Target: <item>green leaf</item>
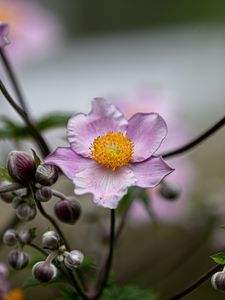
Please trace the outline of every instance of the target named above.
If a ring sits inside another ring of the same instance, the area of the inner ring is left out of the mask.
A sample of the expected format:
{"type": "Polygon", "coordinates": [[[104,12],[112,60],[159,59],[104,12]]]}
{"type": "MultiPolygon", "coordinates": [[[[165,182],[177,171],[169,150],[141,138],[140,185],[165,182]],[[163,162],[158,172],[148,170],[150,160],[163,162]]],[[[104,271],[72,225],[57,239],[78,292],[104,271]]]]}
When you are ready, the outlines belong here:
{"type": "Polygon", "coordinates": [[[31,149],[31,150],[33,154],[34,160],[37,168],[41,163],[41,160],[39,156],[36,154],[35,150],[31,149]]]}
{"type": "Polygon", "coordinates": [[[132,197],[132,190],[130,189],[128,189],[128,193],[122,198],[119,204],[119,206],[117,210],[117,211],[119,215],[123,214],[123,213],[130,204],[130,202],[131,202],[133,198],[132,197]]]}
{"type": "Polygon", "coordinates": [[[10,176],[8,172],[8,169],[5,167],[0,167],[0,177],[4,180],[11,182],[12,182],[12,178],[10,176]]]}
{"type": "Polygon", "coordinates": [[[225,229],[225,225],[220,225],[220,228],[225,229]]]}
{"type": "Polygon", "coordinates": [[[67,125],[68,119],[73,115],[70,113],[60,113],[55,112],[55,113],[48,114],[48,115],[41,118],[40,118],[36,124],[36,127],[41,131],[46,130],[51,128],[62,127],[67,125]]]}
{"type": "Polygon", "coordinates": [[[29,230],[30,236],[31,234],[32,239],[35,239],[37,235],[36,232],[37,228],[35,227],[31,228],[29,230]]]}
{"type": "Polygon", "coordinates": [[[27,288],[33,287],[41,285],[41,283],[33,277],[32,276],[28,276],[30,277],[27,277],[24,281],[22,285],[22,288],[26,289],[27,288]]]}
{"type": "MultiPolygon", "coordinates": [[[[0,119],[1,126],[0,131],[0,139],[15,139],[15,140],[28,138],[31,135],[29,130],[27,126],[25,126],[22,124],[4,116],[3,118],[3,115],[0,119]]],[[[62,127],[66,126],[68,120],[72,115],[73,114],[66,112],[68,113],[55,112],[42,117],[34,123],[36,127],[40,132],[48,130],[53,128],[62,127]]]]}
{"type": "Polygon", "coordinates": [[[61,290],[62,296],[57,300],[79,300],[80,298],[76,292],[72,289],[68,288],[61,288],[61,290]]]}
{"type": "Polygon", "coordinates": [[[214,261],[215,262],[218,264],[225,265],[225,252],[219,252],[210,256],[214,261]]]}
{"type": "Polygon", "coordinates": [[[158,298],[157,294],[151,291],[149,291],[137,288],[132,286],[118,287],[114,285],[109,288],[105,291],[103,299],[106,300],[115,300],[113,299],[120,300],[157,300],[158,298]]]}

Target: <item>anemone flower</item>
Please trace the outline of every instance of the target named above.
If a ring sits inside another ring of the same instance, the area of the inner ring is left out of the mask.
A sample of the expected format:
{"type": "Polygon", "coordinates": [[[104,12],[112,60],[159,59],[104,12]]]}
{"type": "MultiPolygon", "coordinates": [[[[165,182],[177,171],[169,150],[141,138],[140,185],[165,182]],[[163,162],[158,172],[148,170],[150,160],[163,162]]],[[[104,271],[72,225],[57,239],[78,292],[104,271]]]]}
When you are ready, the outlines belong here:
{"type": "Polygon", "coordinates": [[[7,50],[15,63],[24,63],[30,59],[45,55],[47,51],[55,46],[61,40],[62,34],[62,29],[57,18],[53,14],[42,7],[41,5],[34,1],[24,0],[0,0],[0,23],[9,23],[9,33],[10,45],[7,50]]]}
{"type": "Polygon", "coordinates": [[[120,200],[127,192],[129,186],[137,186],[143,188],[152,188],[159,184],[163,178],[174,170],[167,165],[161,157],[157,157],[153,155],[160,146],[167,133],[167,127],[165,122],[159,114],[155,113],[136,113],[128,121],[123,115],[117,107],[102,98],[95,98],[92,103],[92,111],[88,114],[78,113],[71,117],[68,123],[67,132],[70,147],[59,147],[55,151],[45,158],[44,163],[58,166],[66,176],[74,182],[75,186],[75,194],[80,195],[88,193],[92,193],[94,203],[101,206],[113,209],[117,207],[120,200]]]}

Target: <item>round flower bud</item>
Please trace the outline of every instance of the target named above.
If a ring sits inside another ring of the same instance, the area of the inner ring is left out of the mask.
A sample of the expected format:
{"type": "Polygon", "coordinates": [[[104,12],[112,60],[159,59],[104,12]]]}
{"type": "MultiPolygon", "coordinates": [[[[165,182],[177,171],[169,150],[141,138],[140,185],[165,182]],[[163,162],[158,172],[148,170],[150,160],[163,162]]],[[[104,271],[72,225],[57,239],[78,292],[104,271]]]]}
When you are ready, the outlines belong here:
{"type": "Polygon", "coordinates": [[[67,198],[68,199],[58,201],[55,205],[54,210],[55,214],[60,221],[70,224],[74,224],[79,218],[81,214],[81,206],[79,201],[71,197],[67,198]]]}
{"type": "Polygon", "coordinates": [[[11,151],[9,154],[7,168],[8,166],[8,171],[12,179],[16,181],[21,183],[28,182],[34,178],[34,176],[36,168],[35,162],[32,156],[29,154],[25,152],[21,151],[11,151]]]}
{"type": "Polygon", "coordinates": [[[212,285],[214,288],[215,289],[221,292],[225,292],[225,273],[223,272],[219,272],[215,273],[211,278],[211,281],[212,285]]]}
{"type": "Polygon", "coordinates": [[[33,238],[33,237],[29,229],[25,229],[19,233],[19,238],[21,243],[26,244],[28,244],[32,242],[33,238]]]}
{"type": "Polygon", "coordinates": [[[71,269],[76,268],[78,268],[81,264],[83,262],[84,256],[81,252],[77,250],[72,250],[74,251],[69,252],[65,258],[64,257],[64,262],[67,268],[71,269]]]}
{"type": "Polygon", "coordinates": [[[159,192],[162,197],[166,199],[171,201],[175,200],[180,196],[181,192],[181,191],[180,187],[176,184],[174,183],[162,182],[159,188],[159,192]]]}
{"type": "Polygon", "coordinates": [[[3,243],[8,246],[15,246],[17,244],[18,240],[18,235],[16,231],[17,230],[11,229],[7,229],[9,230],[6,230],[3,236],[3,243]]]}
{"type": "Polygon", "coordinates": [[[42,202],[46,202],[50,200],[52,197],[52,190],[49,188],[47,187],[43,187],[41,188],[38,190],[37,190],[35,194],[38,201],[42,202]]]}
{"type": "Polygon", "coordinates": [[[57,270],[55,266],[51,263],[47,263],[46,261],[42,261],[35,264],[32,269],[32,276],[39,281],[45,283],[43,282],[48,282],[55,278],[57,275],[57,270]]]}
{"type": "Polygon", "coordinates": [[[15,196],[12,201],[12,206],[15,210],[20,204],[24,203],[24,199],[23,198],[19,196],[15,196]]]}
{"type": "Polygon", "coordinates": [[[23,203],[19,205],[16,210],[16,214],[18,218],[22,221],[26,222],[31,220],[35,218],[37,211],[36,212],[36,207],[34,206],[30,207],[27,203],[23,203]]]}
{"type": "MultiPolygon", "coordinates": [[[[0,197],[3,201],[7,203],[11,203],[14,196],[12,192],[7,192],[3,193],[0,193],[0,197]]],[[[9,184],[9,182],[5,180],[4,180],[0,182],[0,187],[2,187],[9,184]]]]}
{"type": "Polygon", "coordinates": [[[53,165],[52,165],[43,164],[39,165],[37,169],[35,174],[35,178],[36,182],[40,183],[42,185],[46,186],[50,186],[54,184],[57,181],[58,177],[58,169],[57,167],[53,165]]]}
{"type": "Polygon", "coordinates": [[[53,231],[48,231],[44,233],[42,237],[42,244],[44,248],[47,248],[52,250],[57,249],[58,249],[60,241],[60,238],[57,232],[53,231]]]}
{"type": "Polygon", "coordinates": [[[29,263],[29,256],[26,252],[17,250],[13,250],[9,252],[8,257],[8,262],[10,265],[12,267],[17,270],[19,270],[25,268],[29,263]]]}

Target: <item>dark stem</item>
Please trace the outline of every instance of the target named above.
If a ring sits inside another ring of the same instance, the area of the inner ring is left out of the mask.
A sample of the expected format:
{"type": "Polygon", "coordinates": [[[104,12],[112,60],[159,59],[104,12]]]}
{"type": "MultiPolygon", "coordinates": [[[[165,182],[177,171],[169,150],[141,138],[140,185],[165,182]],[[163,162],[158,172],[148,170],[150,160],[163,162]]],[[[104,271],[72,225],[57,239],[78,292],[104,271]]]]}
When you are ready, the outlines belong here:
{"type": "Polygon", "coordinates": [[[215,265],[204,274],[197,280],[189,286],[187,287],[183,290],[174,296],[170,297],[172,298],[165,299],[168,300],[177,300],[181,299],[192,292],[196,289],[208,279],[216,272],[220,270],[221,269],[221,265],[215,265]]]}
{"type": "Polygon", "coordinates": [[[93,298],[90,299],[95,300],[100,299],[101,296],[107,282],[112,263],[114,246],[115,238],[115,210],[113,209],[111,209],[110,228],[110,232],[109,251],[108,256],[106,262],[104,266],[104,269],[100,272],[100,276],[103,274],[102,278],[100,278],[99,291],[98,289],[96,296],[95,294],[93,298]]]}
{"type": "Polygon", "coordinates": [[[8,57],[4,49],[0,48],[0,55],[6,70],[11,81],[12,85],[13,86],[19,102],[21,106],[26,113],[28,113],[28,109],[23,95],[17,79],[15,73],[8,57]]]}
{"type": "Polygon", "coordinates": [[[11,192],[15,191],[19,189],[22,189],[26,186],[18,183],[13,183],[11,184],[10,184],[3,186],[0,187],[0,194],[3,193],[11,192]]]}
{"type": "Polygon", "coordinates": [[[35,244],[31,243],[27,244],[27,246],[29,246],[35,249],[40,252],[45,256],[47,257],[48,255],[48,253],[42,249],[42,248],[35,244]]]}
{"type": "Polygon", "coordinates": [[[185,145],[178,148],[174,150],[163,153],[160,155],[164,158],[169,158],[178,155],[180,155],[190,150],[195,147],[208,138],[225,125],[225,117],[224,117],[220,120],[214,125],[200,135],[196,138],[191,141],[185,145]]]}
{"type": "Polygon", "coordinates": [[[47,156],[50,152],[50,150],[47,144],[42,136],[38,131],[29,118],[25,111],[19,106],[18,106],[14,100],[8,92],[2,81],[0,79],[0,89],[2,93],[5,97],[8,102],[20,116],[23,120],[27,126],[30,133],[33,137],[35,141],[40,149],[43,155],[43,156],[47,156]]]}
{"type": "Polygon", "coordinates": [[[36,200],[36,199],[35,197],[35,201],[38,208],[43,217],[47,219],[53,226],[55,229],[59,234],[61,238],[64,243],[67,250],[70,251],[71,251],[70,247],[64,235],[56,221],[47,213],[46,212],[43,207],[41,203],[40,202],[36,200]]]}

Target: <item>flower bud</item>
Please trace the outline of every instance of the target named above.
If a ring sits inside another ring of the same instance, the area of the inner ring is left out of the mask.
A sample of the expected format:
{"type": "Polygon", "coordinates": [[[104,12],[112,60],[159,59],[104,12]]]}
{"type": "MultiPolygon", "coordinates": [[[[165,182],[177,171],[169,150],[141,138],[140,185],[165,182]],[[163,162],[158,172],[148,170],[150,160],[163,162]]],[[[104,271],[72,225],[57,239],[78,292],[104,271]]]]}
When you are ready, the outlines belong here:
{"type": "Polygon", "coordinates": [[[38,190],[37,190],[35,194],[38,201],[42,202],[46,202],[50,200],[52,197],[52,190],[49,188],[47,187],[43,187],[41,188],[38,190]]]}
{"type": "Polygon", "coordinates": [[[29,263],[29,256],[26,252],[17,250],[13,250],[9,252],[8,257],[8,262],[10,265],[12,267],[17,270],[19,270],[25,268],[29,263]]]}
{"type": "Polygon", "coordinates": [[[7,229],[9,230],[6,230],[3,236],[3,243],[8,246],[15,246],[17,244],[18,240],[18,235],[16,231],[17,230],[11,229],[7,229]]]}
{"type": "Polygon", "coordinates": [[[47,248],[52,250],[57,249],[58,249],[60,241],[60,238],[57,232],[53,231],[48,231],[44,233],[42,237],[42,244],[44,248],[47,248]]]}
{"type": "Polygon", "coordinates": [[[214,288],[215,289],[221,292],[225,292],[225,273],[223,272],[219,272],[215,273],[211,278],[211,281],[212,285],[214,288]]]}
{"type": "Polygon", "coordinates": [[[58,169],[57,167],[53,165],[52,165],[43,164],[39,165],[36,171],[35,178],[36,181],[42,185],[46,186],[50,186],[54,184],[57,181],[58,177],[58,169]]]}
{"type": "Polygon", "coordinates": [[[16,181],[21,183],[28,182],[34,178],[34,176],[36,168],[35,162],[32,156],[29,154],[25,152],[21,151],[12,151],[9,153],[8,160],[8,171],[12,179],[16,181]]]}
{"type": "Polygon", "coordinates": [[[83,262],[84,256],[81,252],[77,250],[72,250],[74,251],[69,252],[66,257],[65,256],[64,262],[67,268],[71,269],[76,268],[78,268],[81,264],[83,262]]]}
{"type": "Polygon", "coordinates": [[[19,238],[21,243],[26,244],[30,244],[32,242],[33,238],[33,237],[30,230],[29,229],[25,229],[19,233],[19,238]]]}
{"type": "Polygon", "coordinates": [[[162,197],[166,199],[171,201],[175,200],[179,197],[181,193],[181,189],[180,188],[177,184],[173,183],[170,182],[170,183],[163,181],[165,182],[162,182],[159,188],[159,192],[162,197]]]}
{"type": "Polygon", "coordinates": [[[20,196],[15,196],[12,201],[12,206],[15,210],[20,204],[24,203],[24,199],[20,196]]]}
{"type": "Polygon", "coordinates": [[[39,281],[45,283],[43,282],[48,282],[55,278],[57,275],[57,270],[55,266],[51,263],[49,263],[45,261],[40,261],[33,266],[32,271],[32,276],[39,281]]]}
{"type": "Polygon", "coordinates": [[[81,214],[81,206],[79,201],[71,197],[67,198],[68,199],[58,201],[55,205],[54,210],[55,214],[60,221],[70,224],[74,224],[79,218],[81,214]]]}
{"type": "MultiPolygon", "coordinates": [[[[0,193],[0,197],[3,201],[7,203],[11,203],[13,198],[14,197],[13,192],[6,192],[4,193],[0,193]]],[[[4,180],[0,182],[0,187],[4,187],[4,186],[9,184],[9,182],[5,180],[4,180]]]]}
{"type": "Polygon", "coordinates": [[[22,221],[26,222],[31,220],[35,218],[37,211],[35,206],[30,206],[26,203],[22,203],[17,207],[16,212],[17,217],[22,221]]]}

